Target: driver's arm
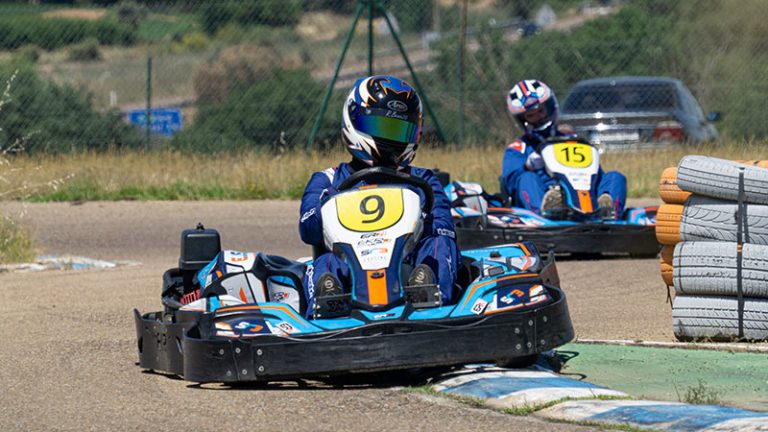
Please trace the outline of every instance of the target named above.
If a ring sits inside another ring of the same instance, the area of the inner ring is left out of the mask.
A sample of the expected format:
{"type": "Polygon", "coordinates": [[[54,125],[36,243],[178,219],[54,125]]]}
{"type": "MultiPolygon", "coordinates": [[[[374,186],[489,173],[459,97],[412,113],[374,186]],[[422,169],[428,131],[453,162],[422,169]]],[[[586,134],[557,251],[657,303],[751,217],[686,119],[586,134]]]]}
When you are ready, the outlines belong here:
{"type": "Polygon", "coordinates": [[[451,212],[451,207],[450,202],[443,188],[438,179],[431,170],[424,169],[421,173],[413,173],[421,177],[429,183],[434,193],[434,203],[432,211],[425,221],[427,225],[431,224],[432,230],[431,232],[424,231],[426,235],[445,236],[455,241],[456,237],[451,212]]]}
{"type": "Polygon", "coordinates": [[[324,193],[328,193],[332,186],[331,182],[328,176],[325,172],[316,172],[311,177],[306,187],[301,201],[299,229],[302,241],[311,245],[319,245],[323,243],[322,221],[320,211],[321,199],[324,193]]]}

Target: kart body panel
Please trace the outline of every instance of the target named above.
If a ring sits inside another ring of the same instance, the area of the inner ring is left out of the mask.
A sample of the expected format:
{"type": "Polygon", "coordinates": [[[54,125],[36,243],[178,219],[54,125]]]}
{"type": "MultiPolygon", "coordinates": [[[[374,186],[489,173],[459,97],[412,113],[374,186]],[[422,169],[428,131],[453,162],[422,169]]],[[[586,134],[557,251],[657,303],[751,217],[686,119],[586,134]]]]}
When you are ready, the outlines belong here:
{"type": "MultiPolygon", "coordinates": [[[[164,312],[134,313],[141,368],[178,375],[195,382],[212,382],[267,381],[308,377],[450,365],[489,361],[503,362],[540,353],[568,343],[574,336],[565,295],[560,289],[553,254],[544,263],[533,244],[527,243],[466,251],[462,255],[467,264],[465,278],[471,280],[456,303],[437,307],[419,308],[408,302],[375,310],[353,309],[349,316],[324,319],[308,319],[288,305],[274,302],[252,303],[198,311],[167,308],[164,312]]],[[[182,296],[185,290],[183,271],[173,269],[166,273],[164,295],[182,296]]],[[[203,300],[220,301],[214,296],[203,300]]]]}

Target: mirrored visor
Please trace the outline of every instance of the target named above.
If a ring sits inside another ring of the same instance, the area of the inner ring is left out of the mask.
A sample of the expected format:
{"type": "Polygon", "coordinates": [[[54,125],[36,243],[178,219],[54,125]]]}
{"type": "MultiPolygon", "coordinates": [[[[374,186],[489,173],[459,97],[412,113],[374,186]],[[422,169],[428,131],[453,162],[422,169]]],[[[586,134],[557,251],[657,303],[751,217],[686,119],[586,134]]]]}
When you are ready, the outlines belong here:
{"type": "Polygon", "coordinates": [[[410,143],[416,142],[419,135],[420,127],[418,124],[403,120],[387,117],[380,115],[363,115],[357,117],[353,122],[355,129],[365,134],[375,137],[399,142],[410,143]]]}

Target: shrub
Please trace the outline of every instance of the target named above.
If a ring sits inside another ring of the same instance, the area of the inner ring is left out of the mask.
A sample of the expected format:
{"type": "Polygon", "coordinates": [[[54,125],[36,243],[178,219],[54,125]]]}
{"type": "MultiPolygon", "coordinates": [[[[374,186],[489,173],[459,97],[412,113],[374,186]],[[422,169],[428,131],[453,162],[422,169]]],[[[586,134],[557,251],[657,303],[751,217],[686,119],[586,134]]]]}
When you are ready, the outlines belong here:
{"type": "Polygon", "coordinates": [[[207,49],[210,44],[210,41],[206,34],[198,31],[187,33],[181,36],[179,41],[172,43],[171,47],[174,52],[201,51],[207,49]]]}
{"type": "MultiPolygon", "coordinates": [[[[241,82],[230,92],[222,103],[201,104],[194,124],[176,136],[172,142],[172,146],[181,149],[207,152],[238,151],[257,148],[270,149],[303,146],[312,128],[317,112],[317,104],[311,101],[320,101],[326,86],[314,80],[307,70],[274,71],[271,79],[258,83],[241,82]]],[[[320,141],[333,142],[339,135],[339,114],[343,93],[337,93],[331,102],[329,111],[316,138],[320,141]]]]}
{"type": "MultiPolygon", "coordinates": [[[[103,150],[113,147],[140,147],[142,143],[140,131],[125,123],[122,115],[118,112],[99,113],[93,110],[89,99],[80,92],[67,85],[59,85],[53,82],[42,80],[30,66],[15,66],[19,68],[14,84],[14,96],[3,105],[0,120],[0,145],[12,145],[16,143],[23,143],[23,151],[30,153],[46,152],[55,153],[86,149],[103,150]]],[[[0,82],[4,82],[14,73],[9,67],[0,69],[0,82]]]]}
{"type": "Polygon", "coordinates": [[[111,45],[118,44],[125,45],[132,44],[135,40],[135,31],[127,26],[111,20],[98,20],[94,21],[56,18],[42,19],[35,17],[9,15],[0,17],[0,49],[15,49],[28,44],[33,44],[47,50],[51,50],[82,41],[87,38],[92,37],[97,39],[99,43],[111,45]]]}
{"type": "Polygon", "coordinates": [[[255,85],[272,78],[273,74],[273,69],[278,62],[278,56],[272,49],[250,45],[237,45],[223,49],[216,57],[211,59],[199,68],[194,77],[193,83],[199,104],[220,103],[224,101],[232,90],[239,85],[255,85]]]}
{"type": "Polygon", "coordinates": [[[101,59],[101,54],[99,48],[99,41],[92,37],[71,46],[69,49],[68,59],[72,61],[96,61],[101,59]]]}
{"type": "Polygon", "coordinates": [[[40,56],[40,48],[34,45],[25,45],[20,48],[14,53],[14,61],[18,62],[27,63],[35,63],[39,60],[40,56]]]}
{"type": "Polygon", "coordinates": [[[201,13],[202,26],[207,33],[212,35],[228,23],[236,23],[244,26],[258,24],[270,26],[294,26],[299,20],[302,13],[300,0],[230,0],[205,3],[201,13]]]}

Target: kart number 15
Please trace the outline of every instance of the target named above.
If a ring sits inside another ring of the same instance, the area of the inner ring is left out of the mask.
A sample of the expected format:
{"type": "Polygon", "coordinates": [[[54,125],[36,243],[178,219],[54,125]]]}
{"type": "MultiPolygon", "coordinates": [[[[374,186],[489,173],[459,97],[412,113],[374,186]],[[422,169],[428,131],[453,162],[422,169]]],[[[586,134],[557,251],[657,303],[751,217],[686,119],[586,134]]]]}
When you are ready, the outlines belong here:
{"type": "Polygon", "coordinates": [[[586,168],[593,164],[592,150],[591,146],[574,142],[567,142],[565,143],[555,144],[555,157],[558,162],[566,167],[577,168],[586,168]]]}
{"type": "Polygon", "coordinates": [[[336,201],[337,211],[339,222],[346,228],[354,231],[363,232],[379,231],[390,227],[399,221],[404,211],[402,191],[396,188],[380,188],[371,190],[360,190],[338,195],[336,201]]]}

